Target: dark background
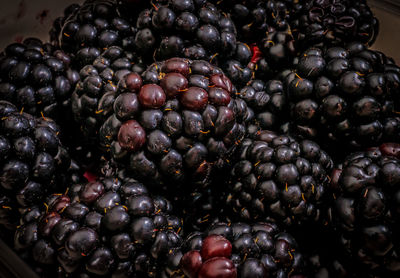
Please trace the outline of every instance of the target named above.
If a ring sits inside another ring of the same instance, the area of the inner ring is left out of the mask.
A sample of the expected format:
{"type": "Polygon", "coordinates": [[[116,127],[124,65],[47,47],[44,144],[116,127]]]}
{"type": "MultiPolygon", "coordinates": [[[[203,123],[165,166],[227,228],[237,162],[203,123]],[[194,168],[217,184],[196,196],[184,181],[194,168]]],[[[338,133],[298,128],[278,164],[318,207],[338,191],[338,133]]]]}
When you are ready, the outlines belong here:
{"type": "MultiPolygon", "coordinates": [[[[65,7],[72,3],[81,3],[85,0],[0,0],[0,49],[2,49],[11,42],[18,41],[30,36],[36,36],[44,40],[48,39],[48,32],[54,19],[62,14],[65,7]]],[[[400,44],[400,0],[368,0],[375,14],[379,19],[381,23],[381,30],[374,48],[381,50],[386,54],[395,58],[398,63],[400,63],[400,52],[398,48],[400,44]]]]}
{"type": "Polygon", "coordinates": [[[0,48],[2,49],[11,42],[20,40],[24,38],[33,36],[38,37],[43,40],[48,40],[48,33],[55,18],[62,15],[64,8],[73,3],[83,3],[85,0],[0,0],[0,48]]]}

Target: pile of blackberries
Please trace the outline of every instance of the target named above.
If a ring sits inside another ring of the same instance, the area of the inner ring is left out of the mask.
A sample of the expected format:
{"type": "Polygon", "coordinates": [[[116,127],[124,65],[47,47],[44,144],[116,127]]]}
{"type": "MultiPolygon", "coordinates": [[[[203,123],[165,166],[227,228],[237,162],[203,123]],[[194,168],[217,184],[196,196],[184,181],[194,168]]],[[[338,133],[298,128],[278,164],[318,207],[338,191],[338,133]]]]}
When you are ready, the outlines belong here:
{"type": "Polygon", "coordinates": [[[48,43],[32,37],[9,45],[0,53],[0,236],[41,277],[171,277],[207,278],[397,277],[400,271],[400,67],[381,52],[369,49],[379,33],[379,24],[365,1],[331,0],[88,0],[66,7],[63,15],[53,22],[48,43]]]}

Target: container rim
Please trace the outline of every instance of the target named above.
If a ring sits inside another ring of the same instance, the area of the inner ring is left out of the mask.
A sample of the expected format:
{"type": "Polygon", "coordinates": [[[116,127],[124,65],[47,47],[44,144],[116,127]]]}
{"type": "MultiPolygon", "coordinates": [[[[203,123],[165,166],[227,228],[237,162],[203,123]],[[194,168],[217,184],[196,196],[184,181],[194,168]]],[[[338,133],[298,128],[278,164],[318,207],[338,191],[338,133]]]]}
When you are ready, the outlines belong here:
{"type": "Polygon", "coordinates": [[[40,278],[14,251],[0,238],[0,277],[14,278],[40,278]]]}
{"type": "Polygon", "coordinates": [[[400,15],[400,0],[367,0],[368,4],[372,7],[379,8],[384,10],[393,14],[400,15]]]}

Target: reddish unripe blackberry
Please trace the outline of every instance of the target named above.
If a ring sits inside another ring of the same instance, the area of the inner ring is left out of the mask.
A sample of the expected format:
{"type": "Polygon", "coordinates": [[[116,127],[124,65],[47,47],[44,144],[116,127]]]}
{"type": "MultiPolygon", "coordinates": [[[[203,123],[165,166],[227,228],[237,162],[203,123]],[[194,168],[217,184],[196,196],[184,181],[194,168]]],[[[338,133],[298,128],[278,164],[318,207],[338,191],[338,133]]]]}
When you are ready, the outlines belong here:
{"type": "Polygon", "coordinates": [[[120,82],[116,99],[114,105],[114,114],[109,117],[100,129],[100,144],[106,151],[110,150],[113,160],[128,168],[140,177],[154,182],[167,184],[168,180],[182,184],[185,181],[198,181],[206,183],[212,170],[218,167],[223,167],[228,154],[244,136],[245,130],[244,124],[251,116],[244,101],[235,97],[235,90],[230,80],[225,76],[221,70],[204,61],[198,60],[193,61],[181,58],[174,58],[164,62],[156,63],[151,66],[140,76],[135,73],[128,74],[120,82]]]}

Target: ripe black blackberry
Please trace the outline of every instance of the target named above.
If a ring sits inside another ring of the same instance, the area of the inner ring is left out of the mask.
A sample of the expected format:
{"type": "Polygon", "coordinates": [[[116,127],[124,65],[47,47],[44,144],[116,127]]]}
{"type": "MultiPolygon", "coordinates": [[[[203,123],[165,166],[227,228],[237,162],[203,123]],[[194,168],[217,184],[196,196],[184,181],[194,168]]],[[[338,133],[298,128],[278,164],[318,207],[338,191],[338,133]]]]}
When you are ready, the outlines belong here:
{"type": "Polygon", "coordinates": [[[234,54],[236,47],[236,30],[234,25],[230,18],[226,15],[221,14],[214,5],[206,1],[169,1],[161,0],[154,3],[152,7],[141,12],[137,20],[137,26],[138,30],[135,40],[137,50],[142,54],[162,60],[174,57],[183,53],[185,58],[210,60],[214,58],[214,55],[229,57],[234,54]]]}
{"type": "Polygon", "coordinates": [[[44,195],[55,191],[59,191],[63,190],[63,183],[67,178],[69,168],[74,166],[71,162],[69,154],[60,142],[58,126],[50,118],[36,118],[29,114],[18,111],[16,107],[10,103],[5,101],[0,101],[0,183],[1,187],[0,192],[0,198],[2,202],[1,214],[6,216],[2,224],[12,227],[7,219],[14,223],[16,219],[11,219],[6,215],[19,215],[16,209],[30,207],[42,202],[44,195]]]}
{"type": "Polygon", "coordinates": [[[280,71],[288,67],[292,64],[293,59],[298,53],[298,48],[297,43],[292,34],[289,23],[296,18],[298,11],[302,9],[302,2],[293,3],[293,1],[282,1],[270,0],[266,1],[260,0],[238,0],[230,1],[225,0],[221,1],[214,1],[220,10],[230,15],[238,31],[238,39],[246,42],[260,50],[260,55],[257,59],[248,61],[246,69],[254,74],[260,79],[264,80],[272,78],[280,71]]]}
{"type": "Polygon", "coordinates": [[[260,221],[273,220],[289,226],[320,221],[322,211],[324,207],[324,201],[327,197],[325,193],[329,183],[329,175],[333,165],[331,158],[315,143],[309,140],[297,141],[286,135],[279,136],[271,131],[258,131],[254,138],[244,140],[237,152],[237,158],[234,162],[225,195],[226,209],[230,209],[232,218],[249,221],[260,221]]]}
{"type": "Polygon", "coordinates": [[[279,30],[286,30],[290,21],[295,19],[296,12],[298,12],[302,7],[301,1],[295,1],[298,2],[284,0],[279,1],[275,0],[235,0],[231,1],[225,0],[216,0],[212,1],[222,11],[230,14],[238,32],[238,39],[251,43],[258,43],[266,34],[271,32],[271,28],[279,30]]]}
{"type": "Polygon", "coordinates": [[[219,69],[204,61],[198,60],[193,61],[181,58],[175,58],[162,62],[153,64],[143,73],[143,79],[137,74],[133,73],[125,76],[120,83],[117,99],[114,104],[114,114],[110,116],[100,129],[100,142],[105,151],[110,151],[113,159],[133,171],[138,177],[155,182],[161,188],[169,183],[173,186],[187,182],[186,189],[192,188],[192,182],[199,182],[203,185],[207,182],[211,170],[217,167],[223,167],[226,163],[225,159],[229,153],[243,137],[245,133],[245,123],[251,116],[244,101],[234,97],[235,90],[230,81],[219,69]]]}
{"type": "Polygon", "coordinates": [[[356,40],[369,45],[373,44],[379,32],[379,21],[373,14],[365,0],[359,1],[343,0],[339,1],[329,0],[314,0],[306,2],[302,5],[295,8],[297,16],[290,20],[290,24],[293,35],[298,44],[305,47],[316,46],[324,48],[334,46],[341,46],[349,42],[356,40]]]}
{"type": "Polygon", "coordinates": [[[325,51],[312,48],[306,51],[299,59],[295,72],[289,73],[284,77],[290,109],[291,120],[286,128],[292,132],[306,138],[313,138],[328,150],[339,147],[345,150],[352,150],[375,145],[383,141],[398,141],[400,137],[400,118],[397,114],[400,107],[398,95],[398,89],[400,85],[400,68],[394,64],[392,60],[379,52],[367,49],[363,44],[355,42],[350,44],[346,48],[336,47],[330,48],[325,51]]]}
{"type": "Polygon", "coordinates": [[[72,275],[98,275],[117,276],[123,273],[124,277],[160,277],[156,274],[162,269],[170,249],[180,246],[181,220],[174,216],[170,215],[172,208],[171,203],[162,197],[151,197],[144,185],[131,178],[122,176],[117,176],[110,178],[104,178],[87,183],[74,184],[69,190],[68,195],[56,194],[48,196],[44,207],[39,208],[40,216],[33,218],[22,218],[22,224],[15,233],[15,248],[32,261],[36,269],[53,278],[57,272],[61,277],[68,277],[72,275]]]}
{"type": "Polygon", "coordinates": [[[286,233],[280,231],[276,225],[271,223],[255,223],[251,224],[241,223],[225,223],[222,222],[211,225],[206,231],[193,233],[187,236],[181,248],[175,250],[170,254],[169,263],[166,273],[176,275],[172,277],[180,277],[201,278],[205,277],[210,278],[219,277],[230,278],[239,277],[243,278],[252,277],[307,277],[303,275],[304,267],[303,257],[299,250],[296,242],[292,236],[286,233]]]}
{"type": "Polygon", "coordinates": [[[59,19],[53,24],[55,25],[50,33],[52,43],[68,53],[74,54],[73,62],[77,64],[79,68],[85,65],[90,64],[107,48],[111,46],[120,46],[127,50],[132,50],[136,31],[134,27],[130,25],[129,21],[122,17],[120,13],[121,5],[115,0],[86,0],[80,7],[74,6],[67,8],[63,19],[59,19]],[[60,28],[60,23],[64,25],[60,28]]]}
{"type": "Polygon", "coordinates": [[[56,49],[50,45],[42,43],[39,39],[29,38],[20,43],[13,43],[7,46],[4,51],[0,54],[0,99],[10,101],[20,109],[35,116],[41,116],[41,114],[55,119],[64,117],[67,110],[70,104],[70,97],[75,85],[79,79],[78,73],[70,68],[71,58],[62,51],[56,49]]]}
{"type": "Polygon", "coordinates": [[[136,50],[140,55],[144,57],[144,61],[149,64],[155,61],[162,61],[174,57],[182,57],[197,60],[205,60],[222,68],[236,86],[236,81],[244,84],[250,80],[252,72],[247,66],[251,58],[251,52],[248,46],[236,40],[236,29],[234,24],[229,15],[218,10],[216,6],[205,0],[193,1],[194,0],[183,1],[175,0],[171,1],[163,0],[159,0],[151,2],[152,6],[142,11],[139,16],[136,23],[137,33],[135,38],[136,50]]]}
{"type": "Polygon", "coordinates": [[[374,273],[383,277],[391,277],[400,272],[399,244],[397,236],[400,231],[398,223],[399,219],[400,173],[400,144],[386,143],[377,148],[373,148],[368,151],[350,154],[344,161],[341,169],[336,170],[334,186],[337,190],[334,203],[331,208],[332,222],[337,229],[342,245],[350,257],[374,273]]]}

